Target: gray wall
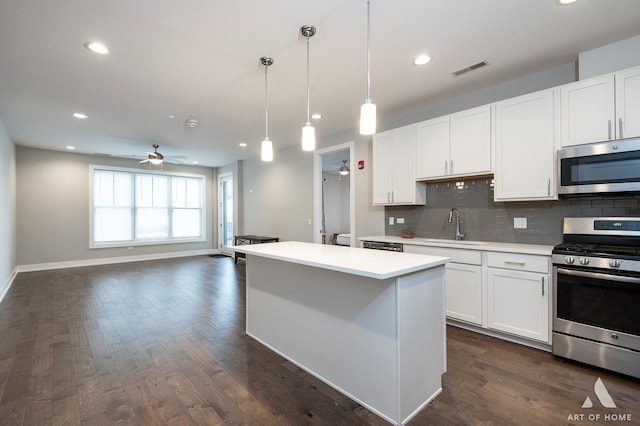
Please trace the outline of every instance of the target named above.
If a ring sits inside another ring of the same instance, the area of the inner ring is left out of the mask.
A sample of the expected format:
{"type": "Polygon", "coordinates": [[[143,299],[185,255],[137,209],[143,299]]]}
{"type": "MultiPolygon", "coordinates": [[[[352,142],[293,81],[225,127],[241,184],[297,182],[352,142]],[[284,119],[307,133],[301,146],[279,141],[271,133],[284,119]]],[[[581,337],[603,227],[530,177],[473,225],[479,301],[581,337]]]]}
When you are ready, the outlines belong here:
{"type": "Polygon", "coordinates": [[[395,206],[386,208],[386,234],[400,236],[403,229],[409,229],[416,237],[453,239],[455,234],[455,223],[448,224],[448,216],[450,208],[457,208],[460,212],[462,228],[467,240],[556,245],[562,240],[562,219],[566,216],[578,217],[589,216],[640,216],[640,194],[586,196],[565,198],[555,201],[507,202],[495,202],[491,179],[478,179],[458,180],[465,185],[456,185],[456,182],[427,183],[427,206],[413,206],[409,207],[395,206]],[[513,224],[515,217],[527,218],[527,229],[514,229],[513,224]],[[388,225],[388,217],[405,218],[405,225],[388,225]]]}
{"type": "Polygon", "coordinates": [[[207,238],[206,242],[140,246],[135,246],[133,250],[122,248],[109,248],[89,249],[89,176],[89,164],[146,169],[133,160],[51,151],[17,146],[16,152],[17,176],[17,264],[21,266],[128,256],[153,255],[211,249],[215,247],[213,237],[215,229],[213,212],[215,191],[214,170],[210,168],[165,164],[163,170],[207,175],[207,238]]]}
{"type": "Polygon", "coordinates": [[[15,147],[7,131],[3,121],[0,118],[0,297],[16,266],[16,164],[16,160],[15,147]]]}
{"type": "Polygon", "coordinates": [[[273,162],[262,162],[259,157],[242,161],[240,168],[242,210],[240,214],[240,227],[237,233],[270,236],[275,236],[284,241],[295,240],[313,242],[313,228],[308,222],[313,216],[313,154],[303,151],[297,146],[274,151],[273,162]]]}

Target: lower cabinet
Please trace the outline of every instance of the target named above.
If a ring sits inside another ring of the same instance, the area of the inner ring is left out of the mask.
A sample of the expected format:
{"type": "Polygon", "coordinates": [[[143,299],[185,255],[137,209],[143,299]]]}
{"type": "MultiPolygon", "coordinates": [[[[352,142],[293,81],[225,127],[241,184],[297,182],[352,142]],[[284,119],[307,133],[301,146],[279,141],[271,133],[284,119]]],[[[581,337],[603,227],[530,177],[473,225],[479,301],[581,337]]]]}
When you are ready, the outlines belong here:
{"type": "Polygon", "coordinates": [[[453,263],[448,263],[445,268],[446,294],[446,315],[451,318],[467,322],[478,325],[482,325],[482,266],[453,263]]]}
{"type": "Polygon", "coordinates": [[[550,343],[549,312],[550,301],[549,294],[550,289],[548,272],[541,271],[533,272],[526,269],[548,269],[548,257],[529,255],[512,256],[513,260],[503,260],[507,255],[500,253],[488,253],[487,282],[487,324],[488,328],[543,342],[550,343]],[[508,268],[492,267],[497,263],[508,268]],[[501,262],[495,262],[495,257],[503,258],[501,262]],[[531,267],[528,263],[535,262],[535,267],[531,267]]]}

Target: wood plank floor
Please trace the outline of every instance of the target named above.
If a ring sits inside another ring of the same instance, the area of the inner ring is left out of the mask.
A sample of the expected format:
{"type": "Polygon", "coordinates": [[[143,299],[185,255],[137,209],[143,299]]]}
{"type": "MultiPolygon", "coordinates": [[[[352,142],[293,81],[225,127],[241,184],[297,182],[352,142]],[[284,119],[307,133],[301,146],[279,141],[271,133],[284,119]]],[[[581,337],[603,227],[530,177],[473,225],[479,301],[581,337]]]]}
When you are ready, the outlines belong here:
{"type": "MultiPolygon", "coordinates": [[[[241,260],[236,266],[231,258],[197,257],[19,274],[0,307],[0,425],[242,425],[386,425],[383,420],[244,335],[245,265],[241,260]]],[[[409,423],[413,425],[549,425],[640,424],[640,381],[558,359],[546,353],[455,328],[448,327],[448,372],[443,376],[443,393],[409,423]],[[600,405],[592,387],[600,376],[618,408],[609,410],[600,405]],[[592,409],[580,408],[587,395],[595,403],[592,409]]]]}

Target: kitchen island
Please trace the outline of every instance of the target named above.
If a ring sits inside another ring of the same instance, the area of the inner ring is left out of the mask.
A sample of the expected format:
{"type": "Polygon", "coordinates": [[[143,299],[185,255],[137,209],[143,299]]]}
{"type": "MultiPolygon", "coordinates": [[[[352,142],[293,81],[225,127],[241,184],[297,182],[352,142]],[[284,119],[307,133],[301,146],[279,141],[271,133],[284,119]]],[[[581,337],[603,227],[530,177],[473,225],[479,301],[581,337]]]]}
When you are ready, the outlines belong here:
{"type": "Polygon", "coordinates": [[[405,424],[441,392],[441,376],[446,370],[446,345],[444,299],[444,265],[448,259],[443,257],[387,252],[350,247],[294,242],[280,242],[232,248],[245,254],[247,259],[246,328],[248,335],[393,424],[405,424]]]}

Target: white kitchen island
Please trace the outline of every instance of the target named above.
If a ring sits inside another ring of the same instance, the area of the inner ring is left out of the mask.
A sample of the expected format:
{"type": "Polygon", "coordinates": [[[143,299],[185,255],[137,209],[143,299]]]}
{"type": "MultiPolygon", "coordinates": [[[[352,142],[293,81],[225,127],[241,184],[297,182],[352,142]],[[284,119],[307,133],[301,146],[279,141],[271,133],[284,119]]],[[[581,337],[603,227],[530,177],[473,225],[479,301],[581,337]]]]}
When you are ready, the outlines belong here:
{"type": "Polygon", "coordinates": [[[446,371],[446,345],[444,301],[444,266],[448,258],[298,242],[280,242],[246,246],[234,246],[234,250],[247,254],[246,326],[247,334],[383,418],[394,424],[405,424],[441,392],[441,375],[446,371]]]}

